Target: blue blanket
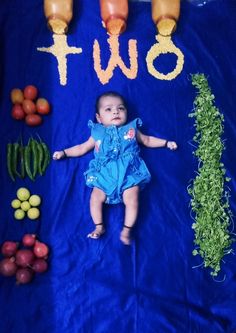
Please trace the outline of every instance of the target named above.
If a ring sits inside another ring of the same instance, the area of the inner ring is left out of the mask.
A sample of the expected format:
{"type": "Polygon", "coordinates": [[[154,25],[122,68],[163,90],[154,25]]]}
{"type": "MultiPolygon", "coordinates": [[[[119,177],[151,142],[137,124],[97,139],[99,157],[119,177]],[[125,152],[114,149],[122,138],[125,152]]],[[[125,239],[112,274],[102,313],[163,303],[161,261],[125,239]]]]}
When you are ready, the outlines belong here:
{"type": "MultiPolygon", "coordinates": [[[[148,72],[145,58],[151,47],[155,42],[156,29],[151,19],[151,5],[147,2],[130,2],[127,29],[119,38],[121,58],[129,68],[128,40],[137,40],[138,68],[136,79],[128,79],[117,66],[108,83],[102,85],[94,68],[93,53],[94,40],[98,40],[101,50],[101,66],[106,69],[110,54],[107,34],[101,23],[99,1],[74,1],[74,13],[67,38],[68,45],[83,49],[80,53],[67,55],[67,84],[61,84],[56,59],[52,54],[36,50],[53,45],[53,37],[46,24],[42,0],[16,0],[0,2],[0,114],[1,120],[0,131],[1,161],[0,166],[1,188],[0,231],[0,243],[6,240],[19,241],[25,233],[34,233],[50,247],[49,270],[43,274],[37,274],[31,284],[16,286],[14,277],[0,277],[0,311],[1,333],[142,333],[232,333],[236,331],[236,268],[234,255],[225,256],[221,272],[215,281],[208,270],[203,268],[201,258],[192,256],[194,237],[189,197],[187,187],[196,175],[197,161],[193,154],[192,139],[195,133],[194,122],[188,115],[192,110],[196,91],[191,82],[190,73],[204,73],[216,98],[216,104],[225,117],[224,139],[226,148],[223,159],[228,175],[232,180],[229,184],[231,191],[230,205],[235,216],[236,210],[235,184],[236,136],[235,90],[236,84],[235,56],[236,46],[236,0],[216,0],[198,8],[186,0],[181,2],[181,14],[177,30],[173,36],[173,43],[181,49],[185,57],[183,72],[172,81],[158,80],[148,72]],[[6,165],[6,145],[10,142],[16,142],[21,137],[26,145],[31,136],[35,138],[38,134],[49,147],[51,152],[83,142],[91,135],[87,124],[89,119],[94,119],[96,97],[107,90],[114,90],[124,95],[128,105],[130,119],[140,117],[143,122],[143,133],[177,141],[179,148],[175,153],[165,149],[141,148],[141,153],[152,175],[152,180],[141,193],[139,217],[134,232],[134,240],[131,246],[123,246],[119,239],[119,234],[122,227],[124,210],[123,205],[106,205],[104,211],[106,234],[97,241],[85,238],[93,228],[89,212],[90,189],[85,184],[84,173],[92,156],[92,152],[80,158],[73,158],[50,162],[45,175],[32,182],[29,178],[12,182],[8,175],[6,165]],[[30,127],[11,118],[10,92],[13,87],[23,88],[31,83],[38,87],[40,96],[48,99],[52,107],[51,115],[44,116],[43,124],[38,127],[30,127]],[[27,187],[31,192],[42,196],[41,215],[37,221],[26,219],[19,221],[13,219],[14,212],[10,205],[19,187],[27,187]]],[[[162,55],[155,62],[156,68],[165,73],[170,72],[176,64],[175,55],[162,55]]]]}

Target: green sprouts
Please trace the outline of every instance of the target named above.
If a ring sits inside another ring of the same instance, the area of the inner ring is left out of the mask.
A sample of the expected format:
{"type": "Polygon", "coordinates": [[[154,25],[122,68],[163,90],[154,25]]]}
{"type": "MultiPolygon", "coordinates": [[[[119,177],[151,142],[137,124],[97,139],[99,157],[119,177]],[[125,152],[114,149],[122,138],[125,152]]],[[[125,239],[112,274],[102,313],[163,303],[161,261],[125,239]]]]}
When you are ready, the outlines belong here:
{"type": "Polygon", "coordinates": [[[229,203],[229,194],[224,183],[231,180],[225,176],[226,171],[224,165],[221,161],[222,153],[224,149],[224,145],[222,139],[224,117],[214,105],[215,98],[210,89],[207,80],[203,74],[195,74],[191,76],[193,86],[199,91],[194,102],[194,110],[188,116],[195,118],[195,133],[193,140],[197,145],[197,149],[192,153],[198,158],[198,168],[196,177],[188,190],[191,197],[191,206],[195,216],[195,221],[192,226],[195,235],[193,255],[200,255],[204,263],[204,267],[210,267],[212,276],[217,276],[221,268],[220,266],[223,256],[233,251],[230,248],[232,241],[228,228],[230,224],[231,214],[229,203]]]}

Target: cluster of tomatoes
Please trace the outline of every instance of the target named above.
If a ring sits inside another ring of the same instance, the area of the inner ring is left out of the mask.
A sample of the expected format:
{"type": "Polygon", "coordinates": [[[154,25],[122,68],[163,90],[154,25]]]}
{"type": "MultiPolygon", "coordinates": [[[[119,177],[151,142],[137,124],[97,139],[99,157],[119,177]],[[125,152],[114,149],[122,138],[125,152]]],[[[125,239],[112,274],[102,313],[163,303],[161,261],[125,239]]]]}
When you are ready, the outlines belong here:
{"type": "Polygon", "coordinates": [[[50,111],[50,105],[46,98],[41,98],[43,97],[38,98],[38,89],[32,85],[28,85],[22,90],[18,88],[11,89],[11,100],[13,104],[11,115],[15,120],[24,120],[27,125],[32,126],[37,126],[41,124],[43,120],[41,115],[47,115],[50,111]]]}
{"type": "Polygon", "coordinates": [[[17,284],[26,284],[30,282],[33,278],[35,273],[42,273],[48,270],[48,265],[47,260],[49,252],[48,246],[44,243],[36,239],[36,234],[25,234],[22,239],[22,245],[20,248],[18,242],[10,241],[6,241],[2,244],[1,249],[1,253],[4,258],[0,262],[0,274],[4,276],[9,277],[15,276],[17,284]]]}

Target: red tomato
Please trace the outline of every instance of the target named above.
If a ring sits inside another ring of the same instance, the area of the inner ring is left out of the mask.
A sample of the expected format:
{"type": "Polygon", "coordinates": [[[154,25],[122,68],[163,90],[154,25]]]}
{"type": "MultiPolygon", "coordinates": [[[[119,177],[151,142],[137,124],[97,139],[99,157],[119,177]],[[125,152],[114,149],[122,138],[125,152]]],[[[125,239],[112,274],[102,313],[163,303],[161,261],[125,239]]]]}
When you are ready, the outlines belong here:
{"type": "Polygon", "coordinates": [[[33,100],[36,99],[36,98],[38,94],[38,90],[35,86],[31,85],[29,85],[25,87],[24,90],[24,95],[25,99],[33,100]]]}
{"type": "Polygon", "coordinates": [[[15,104],[12,108],[11,114],[12,118],[14,118],[16,120],[21,120],[25,118],[25,113],[21,105],[19,104],[15,104]]]}
{"type": "Polygon", "coordinates": [[[45,98],[38,98],[36,102],[36,108],[37,112],[44,115],[49,113],[50,111],[50,106],[48,102],[45,98]]]}
{"type": "Polygon", "coordinates": [[[36,114],[28,114],[25,119],[26,124],[29,126],[37,126],[41,124],[42,122],[42,117],[40,115],[36,114]]]}
{"type": "Polygon", "coordinates": [[[27,99],[25,99],[22,104],[23,109],[26,114],[32,114],[36,112],[36,107],[35,103],[31,100],[27,99]]]}
{"type": "Polygon", "coordinates": [[[23,102],[24,98],[22,90],[17,88],[15,88],[11,90],[11,100],[13,104],[21,104],[23,102]]]}

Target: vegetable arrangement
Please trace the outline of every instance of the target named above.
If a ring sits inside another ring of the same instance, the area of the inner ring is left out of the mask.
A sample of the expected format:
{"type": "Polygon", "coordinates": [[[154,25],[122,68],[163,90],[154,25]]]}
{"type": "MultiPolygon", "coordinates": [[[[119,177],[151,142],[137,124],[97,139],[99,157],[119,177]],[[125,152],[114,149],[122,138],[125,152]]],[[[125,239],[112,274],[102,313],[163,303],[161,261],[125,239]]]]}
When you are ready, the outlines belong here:
{"type": "Polygon", "coordinates": [[[26,174],[33,182],[38,174],[41,176],[45,173],[46,169],[50,162],[50,152],[47,146],[41,139],[38,141],[32,138],[30,138],[27,145],[23,146],[22,140],[19,144],[18,142],[14,143],[8,143],[7,148],[7,165],[8,173],[11,179],[15,182],[16,177],[25,178],[26,174]]]}
{"type": "Polygon", "coordinates": [[[8,240],[3,243],[1,247],[1,254],[4,258],[0,262],[0,274],[6,277],[16,276],[16,284],[27,284],[32,280],[35,273],[41,273],[46,272],[48,268],[47,257],[48,259],[49,250],[48,246],[44,243],[36,239],[36,234],[25,234],[22,239],[22,245],[21,243],[8,240]]]}
{"type": "Polygon", "coordinates": [[[230,248],[232,241],[229,230],[230,220],[232,215],[229,205],[229,193],[225,187],[225,182],[229,182],[231,179],[225,176],[226,171],[224,165],[221,161],[222,153],[224,149],[224,145],[221,136],[223,132],[223,125],[224,117],[213,104],[215,98],[208,85],[208,81],[203,74],[194,74],[192,77],[192,85],[198,89],[198,94],[194,102],[194,111],[188,116],[195,118],[195,123],[196,133],[192,140],[199,145],[193,154],[198,158],[199,164],[197,175],[188,191],[191,196],[191,205],[192,209],[195,214],[195,221],[192,226],[195,233],[195,238],[194,242],[196,247],[193,251],[193,255],[199,255],[203,258],[204,267],[210,267],[212,276],[217,276],[221,268],[220,266],[223,257],[233,251],[230,248]]]}

